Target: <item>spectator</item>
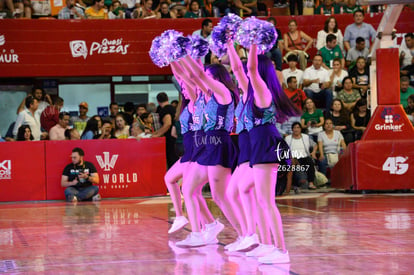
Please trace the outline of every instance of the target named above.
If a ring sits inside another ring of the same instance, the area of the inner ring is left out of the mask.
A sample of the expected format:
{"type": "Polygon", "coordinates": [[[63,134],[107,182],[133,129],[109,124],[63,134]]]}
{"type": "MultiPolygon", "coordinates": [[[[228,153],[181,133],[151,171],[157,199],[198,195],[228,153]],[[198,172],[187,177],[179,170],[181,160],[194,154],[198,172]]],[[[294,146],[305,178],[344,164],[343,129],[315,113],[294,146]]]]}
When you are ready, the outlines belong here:
{"type": "Polygon", "coordinates": [[[303,15],[303,1],[301,0],[289,0],[289,3],[290,15],[293,16],[295,15],[295,4],[296,4],[299,16],[303,15]]]}
{"type": "Polygon", "coordinates": [[[303,77],[303,71],[299,69],[297,69],[297,65],[298,59],[297,55],[292,54],[287,57],[287,61],[289,66],[289,68],[283,70],[282,73],[283,77],[283,81],[282,85],[285,90],[288,86],[287,85],[287,79],[292,76],[295,76],[298,86],[299,89],[302,89],[303,77]]]}
{"type": "Polygon", "coordinates": [[[69,124],[70,116],[68,112],[61,112],[59,115],[59,120],[58,124],[57,124],[50,129],[49,134],[49,139],[52,140],[65,140],[65,130],[69,128],[69,124]]]}
{"type": "Polygon", "coordinates": [[[366,98],[367,96],[367,91],[370,87],[370,77],[368,68],[367,68],[365,59],[362,57],[358,57],[356,63],[356,67],[350,72],[350,76],[352,77],[353,84],[353,88],[359,89],[361,96],[362,97],[366,98]]]}
{"type": "Polygon", "coordinates": [[[284,91],[287,96],[294,104],[296,106],[298,110],[302,111],[302,108],[305,101],[307,97],[304,91],[298,88],[296,76],[289,76],[287,80],[287,89],[284,89],[284,91]]]}
{"type": "Polygon", "coordinates": [[[285,61],[289,55],[294,54],[298,55],[300,67],[301,70],[305,70],[307,65],[307,59],[309,56],[306,51],[312,46],[313,40],[310,36],[303,32],[297,29],[297,20],[291,19],[288,25],[289,31],[284,34],[284,48],[287,52],[284,57],[285,61]],[[306,46],[303,45],[303,41],[307,42],[306,46]]]}
{"type": "Polygon", "coordinates": [[[111,122],[109,121],[104,120],[102,123],[102,133],[94,136],[94,139],[116,139],[116,137],[113,133],[113,126],[111,122]]]}
{"type": "Polygon", "coordinates": [[[110,115],[107,117],[105,117],[105,119],[110,121],[114,123],[114,125],[116,115],[119,113],[119,107],[118,103],[114,102],[111,102],[109,106],[110,115]]]}
{"type": "Polygon", "coordinates": [[[159,118],[159,115],[156,111],[157,109],[155,104],[153,103],[149,103],[148,102],[147,107],[148,112],[150,112],[153,118],[153,123],[154,131],[160,130],[161,126],[159,118]]]}
{"type": "Polygon", "coordinates": [[[104,0],[93,0],[92,2],[92,6],[88,7],[85,11],[85,15],[87,19],[108,19],[108,15],[107,11],[104,7],[104,0]]]}
{"type": "Polygon", "coordinates": [[[352,128],[356,131],[355,136],[355,140],[360,140],[367,126],[370,119],[370,112],[367,111],[367,100],[363,98],[362,98],[357,101],[357,102],[353,111],[350,116],[352,128]]]}
{"type": "Polygon", "coordinates": [[[169,8],[169,4],[166,2],[162,2],[160,5],[160,10],[161,11],[157,12],[157,17],[158,19],[163,18],[176,18],[176,13],[170,10],[169,8]]]}
{"type": "Polygon", "coordinates": [[[171,101],[171,105],[176,109],[177,112],[177,107],[179,103],[178,100],[175,100],[171,101]]]}
{"type": "Polygon", "coordinates": [[[182,18],[186,12],[186,7],[189,5],[190,1],[191,0],[172,0],[168,1],[172,4],[170,4],[170,9],[175,13],[177,18],[182,18]]]}
{"type": "Polygon", "coordinates": [[[326,46],[323,47],[320,51],[320,53],[322,57],[324,62],[322,64],[323,67],[328,70],[333,68],[333,60],[337,58],[341,61],[341,66],[344,67],[345,65],[345,60],[342,54],[342,52],[340,48],[337,44],[337,40],[335,35],[331,34],[329,34],[326,38],[326,46]]]}
{"type": "Polygon", "coordinates": [[[356,45],[356,38],[361,37],[365,39],[365,44],[367,48],[371,51],[372,44],[370,42],[374,40],[376,36],[376,32],[372,25],[363,22],[364,18],[364,10],[356,10],[353,15],[354,19],[354,23],[346,27],[344,38],[344,46],[346,51],[348,51],[356,45]]]}
{"type": "Polygon", "coordinates": [[[114,134],[116,138],[121,139],[127,139],[129,136],[130,125],[126,125],[126,122],[124,118],[123,114],[119,114],[116,116],[115,123],[115,132],[114,134]]]}
{"type": "Polygon", "coordinates": [[[275,27],[277,34],[277,39],[274,45],[270,51],[266,53],[266,56],[275,61],[276,65],[276,69],[279,71],[282,71],[282,61],[283,39],[281,31],[277,28],[276,29],[277,22],[275,18],[274,17],[270,17],[266,20],[271,23],[272,23],[275,27]]]}
{"type": "Polygon", "coordinates": [[[324,124],[324,118],[322,110],[316,108],[315,104],[311,98],[307,98],[305,101],[303,109],[303,113],[301,117],[301,123],[302,129],[307,130],[307,133],[315,138],[316,137],[318,133],[323,131],[322,125],[324,124]]]}
{"type": "Polygon", "coordinates": [[[214,0],[213,3],[213,9],[214,17],[220,17],[222,13],[223,14],[226,15],[230,12],[231,12],[232,3],[234,3],[230,0],[214,0]]]}
{"type": "Polygon", "coordinates": [[[18,114],[16,121],[13,131],[13,135],[16,139],[18,130],[21,125],[29,125],[33,135],[34,140],[38,140],[43,139],[47,137],[47,133],[42,133],[41,130],[40,117],[40,113],[35,111],[38,109],[39,102],[36,98],[32,96],[28,96],[25,103],[26,109],[18,114]]]}
{"type": "MultiPolygon", "coordinates": [[[[21,18],[23,12],[24,18],[29,19],[31,19],[32,13],[32,8],[30,0],[13,0],[14,6],[14,12],[13,14],[15,18],[21,18]]],[[[11,0],[10,2],[6,0],[6,4],[12,2],[11,0]]]]}
{"type": "Polygon", "coordinates": [[[68,140],[80,140],[80,136],[78,131],[77,130],[73,128],[68,128],[70,129],[66,129],[64,135],[65,135],[65,139],[68,140]]]}
{"type": "Polygon", "coordinates": [[[353,141],[354,137],[354,130],[351,126],[349,112],[345,109],[343,104],[341,100],[337,99],[334,99],[332,104],[332,108],[330,112],[326,114],[326,118],[332,119],[334,126],[334,130],[340,131],[344,138],[346,144],[348,144],[353,141]]]}
{"type": "MultiPolygon", "coordinates": [[[[38,103],[38,107],[37,111],[39,115],[40,116],[42,112],[46,109],[46,107],[52,104],[52,102],[51,97],[47,94],[46,94],[42,88],[38,87],[33,87],[32,89],[31,96],[37,99],[38,103]]],[[[17,115],[24,110],[25,110],[26,99],[27,98],[23,99],[18,108],[16,113],[17,115]]]]}
{"type": "MultiPolygon", "coordinates": [[[[305,169],[307,177],[308,184],[308,188],[314,190],[317,188],[314,184],[315,176],[315,169],[313,159],[316,159],[316,153],[317,147],[315,142],[307,135],[302,133],[302,128],[300,122],[296,122],[292,124],[292,134],[284,138],[287,144],[288,144],[291,151],[292,158],[297,160],[299,165],[300,165],[305,169]],[[312,148],[312,152],[310,152],[310,148],[312,148]]],[[[294,174],[298,172],[295,168],[294,174]]],[[[295,175],[292,176],[296,179],[295,175]]]]}
{"type": "Polygon", "coordinates": [[[99,134],[99,124],[100,120],[98,120],[94,117],[93,117],[88,120],[85,128],[81,136],[81,139],[84,140],[88,140],[92,139],[99,134]]]}
{"type": "Polygon", "coordinates": [[[327,171],[327,167],[333,168],[339,159],[339,155],[341,152],[341,148],[346,151],[346,145],[343,138],[342,134],[338,131],[334,129],[333,121],[329,118],[326,118],[324,125],[324,130],[318,134],[318,145],[320,154],[319,161],[319,171],[325,175],[327,171]]]}
{"type": "Polygon", "coordinates": [[[62,98],[60,97],[55,97],[53,101],[53,105],[48,105],[45,109],[41,114],[40,120],[41,122],[41,126],[45,131],[49,132],[52,127],[56,125],[59,121],[59,115],[60,111],[63,106],[64,102],[62,98]]]}
{"type": "Polygon", "coordinates": [[[257,10],[258,12],[257,5],[257,0],[233,0],[233,4],[235,8],[235,13],[241,16],[241,17],[248,16],[257,16],[257,10]]]}
{"type": "Polygon", "coordinates": [[[414,94],[414,88],[413,88],[408,84],[410,84],[410,80],[407,76],[403,76],[400,80],[400,104],[403,105],[404,108],[407,107],[408,101],[407,101],[409,97],[410,96],[414,94]]]}
{"type": "Polygon", "coordinates": [[[76,6],[75,5],[76,0],[66,0],[66,7],[64,7],[59,11],[58,15],[58,19],[85,19],[85,17],[83,9],[76,6]]]}
{"type": "Polygon", "coordinates": [[[161,108],[159,112],[160,120],[162,127],[157,131],[153,135],[153,137],[157,137],[166,136],[166,150],[167,162],[168,168],[172,166],[178,159],[175,150],[175,144],[176,140],[171,135],[171,131],[173,123],[173,120],[175,116],[175,110],[169,103],[167,94],[163,93],[159,93],[157,96],[157,100],[161,108]]]}
{"type": "Polygon", "coordinates": [[[100,200],[99,189],[98,185],[97,187],[92,184],[99,184],[99,176],[95,167],[92,163],[84,160],[84,151],[80,148],[74,148],[71,155],[72,163],[69,164],[64,168],[61,179],[61,186],[66,188],[65,191],[66,202],[73,202],[91,200],[100,200]]]}
{"type": "Polygon", "coordinates": [[[16,136],[16,141],[30,141],[34,140],[34,138],[33,136],[29,125],[23,125],[18,128],[17,138],[16,136]]]}
{"type": "Polygon", "coordinates": [[[412,33],[407,33],[404,38],[405,43],[405,47],[401,47],[400,50],[400,55],[401,73],[402,75],[410,77],[410,83],[413,84],[414,82],[414,34],[412,33]]]}
{"type": "Polygon", "coordinates": [[[17,10],[15,8],[13,2],[13,0],[3,0],[1,1],[0,2],[0,9],[2,12],[2,18],[16,18],[20,16],[20,13],[23,11],[17,10]],[[4,5],[8,6],[7,7],[7,9],[4,9],[4,5]]]}
{"type": "Polygon", "coordinates": [[[133,103],[131,102],[126,102],[124,105],[124,117],[127,124],[128,125],[132,125],[132,124],[134,121],[134,117],[133,115],[135,111],[135,107],[133,103]]]}
{"type": "Polygon", "coordinates": [[[347,0],[345,6],[343,6],[343,13],[348,13],[352,14],[356,12],[357,10],[361,10],[361,7],[355,3],[358,1],[354,0],[347,0]]]}
{"type": "Polygon", "coordinates": [[[369,54],[369,50],[365,47],[365,42],[364,38],[360,37],[359,36],[356,40],[356,45],[349,50],[346,56],[346,67],[348,67],[351,71],[357,60],[361,56],[367,59],[369,54]]]}
{"type": "Polygon", "coordinates": [[[133,18],[144,18],[142,19],[156,18],[156,14],[155,11],[152,10],[153,1],[151,0],[146,0],[143,5],[138,8],[134,10],[133,18]]]}
{"type": "Polygon", "coordinates": [[[108,15],[109,20],[110,19],[122,19],[127,18],[125,13],[125,11],[129,12],[128,14],[129,16],[128,18],[131,18],[131,14],[130,12],[127,8],[123,8],[120,1],[116,0],[110,4],[108,15]]]}
{"type": "Polygon", "coordinates": [[[135,9],[140,8],[141,6],[141,1],[139,0],[119,0],[122,8],[125,14],[125,18],[129,18],[133,17],[131,16],[135,9]]]}
{"type": "Polygon", "coordinates": [[[330,72],[330,76],[331,88],[333,93],[333,97],[336,98],[338,92],[342,89],[343,89],[343,85],[342,83],[344,78],[348,76],[348,72],[347,71],[342,69],[342,64],[340,60],[335,58],[333,61],[333,68],[330,72]]]}
{"type": "Polygon", "coordinates": [[[147,112],[142,114],[141,114],[140,118],[143,124],[145,130],[144,131],[146,134],[155,132],[153,125],[153,118],[151,114],[147,112]]]}
{"type": "Polygon", "coordinates": [[[330,105],[331,107],[333,97],[332,92],[330,89],[331,85],[329,72],[322,67],[322,56],[318,54],[313,58],[313,65],[305,70],[303,78],[303,84],[304,90],[308,98],[319,100],[324,100],[326,110],[329,111],[330,105]]]}
{"type": "Polygon", "coordinates": [[[356,89],[353,88],[353,82],[351,78],[346,76],[343,80],[342,84],[343,88],[338,94],[338,98],[343,104],[345,109],[349,111],[352,111],[356,103],[361,97],[360,92],[356,89]]]}
{"type": "Polygon", "coordinates": [[[197,0],[192,0],[190,3],[189,10],[185,13],[184,18],[196,18],[209,17],[209,15],[205,9],[204,8],[200,8],[200,5],[197,0]]]}
{"type": "Polygon", "coordinates": [[[88,104],[85,102],[81,102],[79,105],[79,116],[75,116],[70,118],[70,125],[71,125],[76,129],[77,129],[81,136],[86,126],[87,122],[89,118],[87,115],[88,109],[88,104]]]}
{"type": "Polygon", "coordinates": [[[315,14],[331,15],[340,13],[340,7],[332,0],[323,0],[323,4],[322,4],[315,8],[314,13],[315,14]]]}
{"type": "Polygon", "coordinates": [[[136,112],[137,118],[141,116],[143,114],[147,112],[147,105],[143,103],[137,105],[136,112]]]}
{"type": "Polygon", "coordinates": [[[343,35],[341,31],[338,27],[337,21],[335,17],[331,16],[326,20],[324,25],[324,29],[319,31],[317,35],[317,41],[316,48],[319,50],[326,46],[326,37],[330,34],[332,34],[336,36],[337,40],[337,43],[343,52],[343,35]]]}
{"type": "Polygon", "coordinates": [[[414,125],[414,95],[410,95],[407,100],[407,107],[405,107],[405,111],[412,124],[414,125]]]}

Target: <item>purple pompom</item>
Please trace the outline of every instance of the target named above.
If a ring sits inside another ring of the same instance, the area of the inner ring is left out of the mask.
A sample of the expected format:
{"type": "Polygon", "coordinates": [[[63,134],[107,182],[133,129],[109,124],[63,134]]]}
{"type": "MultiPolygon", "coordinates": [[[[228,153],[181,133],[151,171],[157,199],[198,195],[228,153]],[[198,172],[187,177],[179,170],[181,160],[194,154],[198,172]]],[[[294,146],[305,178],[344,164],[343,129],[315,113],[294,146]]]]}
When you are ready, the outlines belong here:
{"type": "Polygon", "coordinates": [[[211,35],[210,48],[214,54],[218,56],[219,58],[226,54],[227,50],[226,45],[229,40],[234,40],[240,25],[244,21],[240,17],[234,14],[228,14],[221,19],[217,26],[213,28],[211,35]]]}
{"type": "Polygon", "coordinates": [[[195,34],[191,36],[188,37],[191,39],[191,46],[188,52],[188,53],[192,58],[197,59],[198,59],[208,54],[209,50],[209,42],[200,36],[200,35],[195,34]]]}
{"type": "Polygon", "coordinates": [[[162,46],[163,46],[161,36],[157,36],[152,42],[152,44],[149,53],[151,59],[155,65],[161,68],[166,66],[169,65],[169,62],[165,55],[160,54],[162,46]]]}
{"type": "Polygon", "coordinates": [[[183,37],[183,33],[175,30],[167,30],[162,33],[161,38],[163,46],[161,48],[160,54],[165,55],[167,60],[170,62],[176,61],[178,59],[186,55],[186,47],[188,46],[189,40],[189,39],[183,37]]]}
{"type": "Polygon", "coordinates": [[[244,20],[238,29],[236,37],[236,41],[245,48],[248,49],[255,43],[258,47],[259,52],[264,53],[269,51],[274,45],[277,39],[277,33],[275,29],[274,25],[269,22],[258,19],[254,17],[251,17],[244,20]]]}

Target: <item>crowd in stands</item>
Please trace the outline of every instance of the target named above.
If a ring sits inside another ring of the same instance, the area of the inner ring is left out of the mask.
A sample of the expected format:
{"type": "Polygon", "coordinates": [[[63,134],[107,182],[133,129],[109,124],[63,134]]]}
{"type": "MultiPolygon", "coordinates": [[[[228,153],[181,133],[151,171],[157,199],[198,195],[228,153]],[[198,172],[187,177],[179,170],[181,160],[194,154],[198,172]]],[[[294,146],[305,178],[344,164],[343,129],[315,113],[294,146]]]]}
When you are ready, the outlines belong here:
{"type": "MultiPolygon", "coordinates": [[[[152,18],[188,18],[221,17],[229,13],[234,13],[243,17],[248,16],[270,16],[269,11],[270,7],[268,1],[262,0],[167,0],[165,1],[155,0],[66,0],[63,7],[58,14],[56,18],[63,19],[129,19],[152,18]]],[[[367,12],[383,12],[386,7],[382,5],[368,6],[360,6],[357,0],[290,0],[288,5],[285,0],[273,0],[273,7],[278,8],[286,8],[289,4],[290,15],[303,15],[303,8],[311,9],[311,14],[316,14],[331,15],[345,13],[353,13],[362,8],[367,12]]],[[[37,6],[34,0],[0,0],[0,18],[32,18],[32,14],[36,14],[35,10],[37,6]]],[[[413,9],[414,5],[407,5],[407,9],[413,9]]],[[[339,38],[338,43],[342,44],[339,38]]]]}

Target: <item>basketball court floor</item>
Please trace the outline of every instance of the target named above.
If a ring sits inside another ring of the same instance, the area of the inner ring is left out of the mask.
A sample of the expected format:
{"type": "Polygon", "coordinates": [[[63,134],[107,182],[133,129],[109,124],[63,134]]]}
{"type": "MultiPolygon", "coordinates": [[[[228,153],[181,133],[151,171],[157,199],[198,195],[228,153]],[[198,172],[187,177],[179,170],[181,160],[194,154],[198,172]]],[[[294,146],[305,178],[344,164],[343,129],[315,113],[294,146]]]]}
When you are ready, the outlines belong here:
{"type": "Polygon", "coordinates": [[[167,232],[175,215],[169,197],[122,199],[108,199],[97,202],[66,203],[61,201],[0,203],[0,273],[11,274],[188,274],[200,275],[221,274],[408,274],[414,274],[414,193],[350,194],[334,192],[311,192],[277,198],[277,202],[283,218],[285,237],[291,260],[291,264],[267,265],[258,264],[257,259],[247,257],[242,253],[226,253],[223,246],[236,238],[236,234],[215,204],[209,198],[208,203],[213,213],[227,226],[219,235],[219,244],[190,249],[177,248],[173,243],[186,237],[189,232],[189,226],[169,236],[167,232]]]}

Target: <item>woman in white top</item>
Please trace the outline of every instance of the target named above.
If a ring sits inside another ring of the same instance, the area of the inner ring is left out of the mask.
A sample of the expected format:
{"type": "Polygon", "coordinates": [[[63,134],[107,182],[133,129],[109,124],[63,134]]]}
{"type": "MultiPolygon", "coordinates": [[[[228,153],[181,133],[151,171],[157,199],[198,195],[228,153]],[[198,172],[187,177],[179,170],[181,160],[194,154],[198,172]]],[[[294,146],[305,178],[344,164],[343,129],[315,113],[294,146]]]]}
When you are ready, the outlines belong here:
{"type": "Polygon", "coordinates": [[[342,49],[340,50],[344,51],[343,44],[343,35],[341,31],[338,27],[337,21],[335,17],[331,15],[325,22],[324,29],[318,32],[317,37],[317,41],[316,48],[319,50],[325,46],[326,46],[326,36],[329,34],[334,34],[337,38],[337,44],[342,49]]]}
{"type": "Polygon", "coordinates": [[[335,165],[339,158],[340,148],[344,150],[346,149],[346,145],[343,137],[340,131],[334,130],[334,127],[332,119],[326,117],[324,124],[324,131],[318,134],[318,145],[320,154],[319,161],[319,171],[326,175],[327,166],[332,167],[335,165]]]}
{"type": "Polygon", "coordinates": [[[341,61],[338,57],[333,60],[333,68],[330,72],[330,81],[332,85],[333,98],[336,98],[339,91],[343,89],[342,84],[343,79],[348,76],[348,72],[342,68],[341,61]]]}

